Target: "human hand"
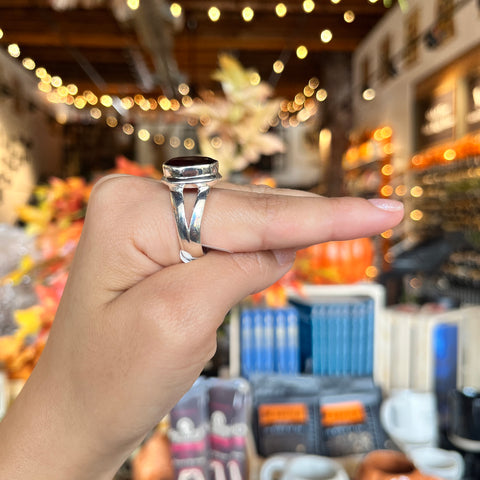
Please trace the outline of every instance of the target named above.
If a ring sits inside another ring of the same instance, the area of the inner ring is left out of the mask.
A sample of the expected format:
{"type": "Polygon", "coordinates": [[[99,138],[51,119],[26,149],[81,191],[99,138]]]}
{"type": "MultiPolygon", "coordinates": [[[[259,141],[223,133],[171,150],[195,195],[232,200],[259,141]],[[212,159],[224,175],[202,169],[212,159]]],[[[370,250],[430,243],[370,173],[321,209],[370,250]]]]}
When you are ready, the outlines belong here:
{"type": "MultiPolygon", "coordinates": [[[[11,441],[0,449],[0,473],[10,480],[32,478],[37,480],[110,478],[129,453],[190,387],[215,351],[217,329],[230,309],[249,294],[262,290],[283,276],[292,265],[295,250],[316,243],[376,234],[393,227],[402,219],[402,204],[381,199],[374,202],[350,198],[327,199],[307,193],[220,184],[212,190],[207,200],[202,225],[202,243],[233,253],[212,250],[204,256],[187,264],[180,263],[176,228],[167,188],[160,182],[138,177],[116,176],[100,180],[92,193],[85,224],[69,278],[46,348],[30,379],[2,425],[2,436],[7,431],[11,441]],[[20,451],[31,461],[16,463],[15,469],[5,470],[18,455],[13,450],[23,443],[20,451]]],[[[193,204],[194,195],[187,195],[186,203],[193,204]]]]}

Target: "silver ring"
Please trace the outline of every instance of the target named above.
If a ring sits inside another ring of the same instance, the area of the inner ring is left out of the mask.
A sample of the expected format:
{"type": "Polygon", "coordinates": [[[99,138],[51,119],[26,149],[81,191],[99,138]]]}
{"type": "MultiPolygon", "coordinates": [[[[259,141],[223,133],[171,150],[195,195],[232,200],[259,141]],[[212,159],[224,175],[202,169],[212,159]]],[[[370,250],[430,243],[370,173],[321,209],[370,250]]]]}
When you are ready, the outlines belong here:
{"type": "Polygon", "coordinates": [[[180,258],[182,262],[187,263],[198,258],[204,254],[200,234],[202,218],[206,200],[210,189],[221,177],[218,171],[218,161],[208,157],[194,156],[172,158],[163,164],[163,175],[162,182],[167,185],[170,190],[171,201],[174,212],[180,246],[180,258]],[[184,198],[184,190],[197,188],[197,196],[189,223],[186,217],[184,198]]]}

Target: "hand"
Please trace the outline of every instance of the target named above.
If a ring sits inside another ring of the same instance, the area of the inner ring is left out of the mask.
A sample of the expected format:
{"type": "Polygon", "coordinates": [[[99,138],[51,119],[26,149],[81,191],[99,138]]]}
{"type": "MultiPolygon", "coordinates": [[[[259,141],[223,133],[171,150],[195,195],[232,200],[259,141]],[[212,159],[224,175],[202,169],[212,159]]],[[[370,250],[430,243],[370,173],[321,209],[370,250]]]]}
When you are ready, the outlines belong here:
{"type": "MultiPolygon", "coordinates": [[[[203,257],[187,264],[180,263],[176,228],[167,188],[160,182],[138,177],[116,176],[103,178],[93,190],[82,235],[63,297],[44,352],[31,377],[1,426],[0,477],[11,479],[110,479],[128,454],[191,386],[215,351],[217,330],[229,310],[249,294],[262,290],[282,277],[292,265],[295,250],[316,243],[376,234],[395,226],[402,219],[403,209],[401,203],[385,200],[368,201],[350,198],[328,199],[300,192],[219,184],[208,196],[202,224],[202,240],[204,244],[234,253],[212,250],[203,257]]],[[[195,201],[192,193],[186,198],[187,208],[195,201]]]]}

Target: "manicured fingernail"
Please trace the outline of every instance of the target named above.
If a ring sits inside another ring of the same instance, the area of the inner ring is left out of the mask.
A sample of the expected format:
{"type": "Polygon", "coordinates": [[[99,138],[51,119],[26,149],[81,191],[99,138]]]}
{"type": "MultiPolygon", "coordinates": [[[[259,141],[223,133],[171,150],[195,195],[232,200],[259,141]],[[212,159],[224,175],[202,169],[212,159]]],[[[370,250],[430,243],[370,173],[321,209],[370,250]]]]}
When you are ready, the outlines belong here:
{"type": "Polygon", "coordinates": [[[273,253],[279,265],[283,266],[288,264],[292,264],[294,262],[296,253],[295,250],[291,249],[280,249],[278,250],[273,250],[273,253]]]}
{"type": "Polygon", "coordinates": [[[385,199],[381,198],[375,198],[367,200],[371,203],[371,204],[380,209],[383,210],[391,212],[395,212],[400,211],[404,208],[402,203],[396,200],[385,199]]]}

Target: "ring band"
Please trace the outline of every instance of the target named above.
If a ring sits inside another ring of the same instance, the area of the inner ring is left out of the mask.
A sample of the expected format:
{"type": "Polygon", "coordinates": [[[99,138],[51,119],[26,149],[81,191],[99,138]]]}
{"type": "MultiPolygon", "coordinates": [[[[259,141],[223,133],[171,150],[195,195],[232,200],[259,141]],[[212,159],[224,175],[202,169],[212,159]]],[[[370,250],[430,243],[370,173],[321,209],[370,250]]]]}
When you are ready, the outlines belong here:
{"type": "Polygon", "coordinates": [[[171,158],[163,164],[163,175],[162,182],[167,185],[170,190],[171,201],[174,212],[180,246],[180,258],[182,262],[187,263],[204,255],[200,234],[202,218],[206,200],[210,189],[221,177],[218,171],[218,161],[208,157],[192,156],[171,158]],[[187,223],[184,198],[184,190],[197,188],[197,195],[190,221],[187,223]]]}

